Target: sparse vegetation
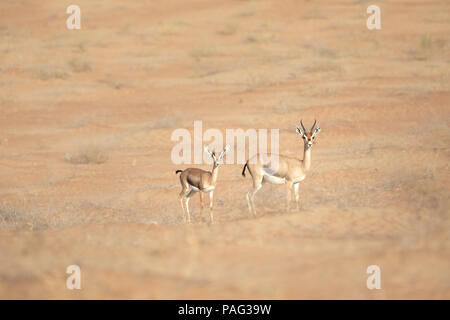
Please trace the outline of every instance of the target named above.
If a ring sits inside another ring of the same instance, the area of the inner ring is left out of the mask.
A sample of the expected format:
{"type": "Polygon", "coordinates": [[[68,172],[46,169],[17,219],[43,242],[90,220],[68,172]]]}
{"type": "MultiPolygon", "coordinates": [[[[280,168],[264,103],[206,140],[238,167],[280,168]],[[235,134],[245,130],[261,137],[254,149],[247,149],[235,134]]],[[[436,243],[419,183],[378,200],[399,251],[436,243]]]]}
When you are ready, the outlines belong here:
{"type": "Polygon", "coordinates": [[[106,149],[104,146],[97,144],[89,144],[82,147],[74,154],[66,153],[65,156],[65,160],[70,163],[75,164],[100,164],[105,163],[108,159],[108,154],[106,149]]]}
{"type": "Polygon", "coordinates": [[[236,17],[238,17],[243,18],[253,16],[255,14],[255,10],[250,8],[250,9],[243,10],[243,11],[238,13],[237,15],[236,13],[236,17]]]}
{"type": "Polygon", "coordinates": [[[320,47],[322,48],[317,48],[317,53],[318,51],[319,56],[327,58],[337,58],[338,55],[337,54],[336,50],[328,48],[320,47]]]}
{"type": "Polygon", "coordinates": [[[0,229],[13,230],[30,230],[28,231],[47,229],[54,229],[59,225],[60,227],[67,226],[67,221],[61,221],[50,213],[47,208],[34,208],[30,210],[19,209],[9,204],[3,202],[0,206],[0,229]]]}
{"type": "Polygon", "coordinates": [[[0,204],[0,230],[25,230],[29,231],[62,229],[79,225],[89,225],[97,223],[127,221],[138,221],[142,223],[157,223],[144,216],[131,216],[124,212],[120,215],[110,216],[107,212],[114,211],[120,211],[120,208],[106,207],[103,205],[93,202],[82,200],[83,201],[65,202],[57,208],[53,206],[33,207],[25,206],[26,208],[18,209],[14,206],[5,202],[0,204]],[[97,212],[93,216],[91,212],[97,212]]]}
{"type": "Polygon", "coordinates": [[[84,53],[86,51],[85,47],[85,43],[81,41],[79,42],[78,43],[74,45],[74,49],[79,52],[82,53],[84,53]]]}
{"type": "Polygon", "coordinates": [[[445,48],[447,44],[446,40],[441,38],[433,39],[429,34],[424,34],[420,36],[417,47],[409,50],[405,51],[406,55],[415,60],[427,60],[433,56],[441,54],[445,48]]]}
{"type": "Polygon", "coordinates": [[[274,84],[275,82],[274,81],[269,79],[263,75],[257,74],[249,74],[247,78],[246,85],[246,91],[253,91],[259,88],[269,86],[274,84]]]}
{"type": "Polygon", "coordinates": [[[189,23],[187,23],[183,21],[174,21],[170,22],[164,23],[158,27],[159,32],[161,35],[168,36],[175,36],[179,35],[182,30],[189,23]]]}
{"type": "Polygon", "coordinates": [[[429,35],[425,34],[420,37],[419,46],[419,48],[423,51],[428,52],[433,50],[436,51],[441,50],[445,47],[447,42],[446,40],[441,38],[434,39],[429,35]]]}
{"type": "Polygon", "coordinates": [[[430,36],[428,35],[422,35],[420,39],[419,46],[421,50],[430,50],[432,47],[432,40],[430,36]]]}
{"type": "Polygon", "coordinates": [[[72,70],[72,71],[77,73],[84,72],[88,72],[92,71],[92,68],[89,62],[81,60],[82,59],[77,58],[73,58],[68,63],[72,70]]]}
{"type": "Polygon", "coordinates": [[[342,67],[338,64],[325,61],[321,61],[312,64],[303,68],[305,72],[313,73],[317,73],[336,72],[338,73],[342,72],[342,67]]]}
{"type": "Polygon", "coordinates": [[[12,104],[14,101],[14,97],[10,94],[3,94],[5,95],[0,95],[0,106],[6,106],[12,104]]]}
{"type": "Polygon", "coordinates": [[[210,48],[196,48],[190,51],[190,56],[196,60],[196,61],[200,61],[201,59],[215,56],[217,53],[216,51],[210,48]]]}
{"type": "Polygon", "coordinates": [[[34,72],[35,76],[41,80],[47,81],[48,80],[55,79],[59,79],[64,80],[70,77],[68,72],[59,70],[53,71],[42,70],[38,70],[34,72]]]}
{"type": "Polygon", "coordinates": [[[222,28],[217,31],[217,32],[219,35],[228,36],[235,34],[237,30],[237,25],[235,24],[227,24],[222,28]]]}
{"type": "Polygon", "coordinates": [[[114,89],[119,90],[127,86],[124,82],[113,79],[115,78],[110,74],[105,74],[105,76],[103,80],[99,80],[100,83],[104,83],[105,84],[109,87],[114,89]]]}
{"type": "Polygon", "coordinates": [[[256,36],[252,35],[248,35],[245,39],[246,42],[250,43],[254,43],[258,42],[258,38],[256,36]]]}
{"type": "Polygon", "coordinates": [[[27,225],[27,221],[23,212],[20,211],[15,208],[8,205],[9,204],[2,203],[0,206],[0,227],[5,228],[8,226],[13,229],[26,227],[25,226],[27,225]]]}

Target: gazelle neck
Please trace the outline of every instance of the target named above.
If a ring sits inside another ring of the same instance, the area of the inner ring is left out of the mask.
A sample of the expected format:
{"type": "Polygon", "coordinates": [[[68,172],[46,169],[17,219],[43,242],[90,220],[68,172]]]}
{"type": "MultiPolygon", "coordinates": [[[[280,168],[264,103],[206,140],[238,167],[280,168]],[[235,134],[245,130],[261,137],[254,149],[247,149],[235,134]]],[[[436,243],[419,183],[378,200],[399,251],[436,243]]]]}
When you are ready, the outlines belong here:
{"type": "Polygon", "coordinates": [[[213,167],[212,171],[211,172],[211,184],[214,185],[215,185],[218,175],[218,168],[220,167],[216,166],[218,167],[213,167]]]}
{"type": "Polygon", "coordinates": [[[310,170],[311,162],[311,147],[309,148],[305,147],[304,150],[304,156],[302,165],[305,172],[310,170]]]}

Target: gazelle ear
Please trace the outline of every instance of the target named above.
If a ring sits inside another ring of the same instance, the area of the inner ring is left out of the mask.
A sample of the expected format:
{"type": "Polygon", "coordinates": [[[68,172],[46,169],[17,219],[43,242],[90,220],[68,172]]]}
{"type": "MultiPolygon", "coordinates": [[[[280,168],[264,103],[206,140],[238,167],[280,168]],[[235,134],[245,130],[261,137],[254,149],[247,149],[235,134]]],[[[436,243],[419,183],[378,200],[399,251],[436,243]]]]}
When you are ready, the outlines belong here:
{"type": "Polygon", "coordinates": [[[296,130],[299,135],[305,140],[306,140],[306,137],[304,133],[300,128],[296,127],[296,130]]]}
{"type": "Polygon", "coordinates": [[[320,127],[317,127],[314,131],[313,135],[311,136],[315,137],[320,131],[321,130],[320,127]]]}
{"type": "Polygon", "coordinates": [[[205,144],[204,149],[210,156],[213,156],[213,153],[212,153],[207,145],[206,146],[205,144]]]}
{"type": "Polygon", "coordinates": [[[219,161],[221,160],[226,153],[230,150],[230,146],[228,145],[227,144],[221,153],[219,157],[219,161]]]}

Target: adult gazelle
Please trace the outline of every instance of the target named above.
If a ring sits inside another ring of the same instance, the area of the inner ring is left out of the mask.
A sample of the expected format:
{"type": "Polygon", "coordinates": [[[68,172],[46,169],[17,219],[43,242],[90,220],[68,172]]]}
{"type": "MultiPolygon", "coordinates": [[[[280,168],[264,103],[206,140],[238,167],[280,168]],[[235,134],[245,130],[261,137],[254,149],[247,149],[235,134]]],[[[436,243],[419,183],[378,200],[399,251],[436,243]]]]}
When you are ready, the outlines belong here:
{"type": "Polygon", "coordinates": [[[303,159],[279,155],[275,164],[273,160],[265,160],[268,159],[273,159],[270,154],[263,156],[258,154],[248,160],[244,166],[242,174],[245,177],[246,168],[251,175],[253,183],[253,187],[247,194],[248,207],[251,213],[256,216],[254,201],[254,196],[261,188],[264,182],[268,182],[274,184],[287,184],[287,210],[289,210],[292,193],[294,193],[296,202],[297,210],[299,207],[299,182],[305,179],[306,175],[310,169],[311,165],[311,148],[316,137],[320,131],[320,127],[316,127],[316,120],[308,133],[301,120],[300,123],[302,128],[296,127],[296,132],[304,139],[304,154],[303,159]]]}

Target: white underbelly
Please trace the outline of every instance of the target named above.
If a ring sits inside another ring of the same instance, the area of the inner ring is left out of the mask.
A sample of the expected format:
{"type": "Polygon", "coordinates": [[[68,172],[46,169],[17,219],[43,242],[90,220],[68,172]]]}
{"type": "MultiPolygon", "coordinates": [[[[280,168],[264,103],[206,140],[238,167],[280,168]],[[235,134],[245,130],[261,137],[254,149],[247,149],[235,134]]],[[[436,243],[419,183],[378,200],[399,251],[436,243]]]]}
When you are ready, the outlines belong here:
{"type": "Polygon", "coordinates": [[[214,186],[210,186],[201,190],[203,191],[201,192],[209,192],[213,191],[215,187],[214,186]]]}
{"type": "MultiPolygon", "coordinates": [[[[266,172],[263,176],[265,181],[266,181],[273,184],[285,184],[287,179],[279,177],[267,174],[266,172]]],[[[292,182],[295,184],[300,182],[304,180],[305,178],[305,176],[304,176],[296,178],[292,182]]]]}
{"type": "Polygon", "coordinates": [[[197,192],[199,191],[206,192],[210,192],[214,190],[215,188],[214,186],[210,186],[201,190],[198,188],[194,186],[189,184],[189,187],[193,190],[197,192]]]}
{"type": "Polygon", "coordinates": [[[287,179],[278,177],[272,175],[264,174],[264,180],[270,183],[275,184],[285,184],[286,180],[287,179]]]}
{"type": "Polygon", "coordinates": [[[293,180],[294,185],[295,184],[300,182],[304,180],[305,178],[305,176],[301,176],[303,177],[299,177],[293,180]]]}
{"type": "Polygon", "coordinates": [[[193,189],[195,191],[199,191],[199,188],[193,186],[189,184],[189,187],[193,189]]]}

